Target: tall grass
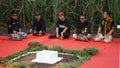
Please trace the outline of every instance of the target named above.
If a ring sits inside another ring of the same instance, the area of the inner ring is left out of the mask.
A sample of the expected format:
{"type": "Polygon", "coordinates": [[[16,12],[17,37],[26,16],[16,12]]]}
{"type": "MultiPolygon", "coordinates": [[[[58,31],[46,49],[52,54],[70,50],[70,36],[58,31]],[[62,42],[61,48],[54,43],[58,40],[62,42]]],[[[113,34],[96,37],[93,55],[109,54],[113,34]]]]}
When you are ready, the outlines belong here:
{"type": "Polygon", "coordinates": [[[7,23],[8,19],[9,21],[10,16],[10,12],[13,10],[17,11],[19,14],[20,21],[23,26],[25,27],[30,26],[31,22],[32,20],[33,22],[34,17],[34,13],[35,11],[39,11],[42,15],[42,17],[45,19],[46,23],[48,29],[49,27],[48,31],[52,29],[54,25],[57,20],[56,12],[57,13],[59,11],[63,11],[65,13],[66,17],[69,21],[71,25],[71,29],[73,30],[75,29],[75,25],[79,20],[79,16],[83,14],[86,16],[87,20],[89,20],[92,26],[92,29],[93,33],[96,33],[99,23],[100,24],[102,17],[103,11],[107,9],[111,11],[112,13],[111,15],[112,19],[116,22],[116,26],[118,24],[120,24],[120,19],[119,21],[120,15],[120,1],[118,0],[6,0],[8,1],[4,0],[0,0],[0,23],[7,23]]]}

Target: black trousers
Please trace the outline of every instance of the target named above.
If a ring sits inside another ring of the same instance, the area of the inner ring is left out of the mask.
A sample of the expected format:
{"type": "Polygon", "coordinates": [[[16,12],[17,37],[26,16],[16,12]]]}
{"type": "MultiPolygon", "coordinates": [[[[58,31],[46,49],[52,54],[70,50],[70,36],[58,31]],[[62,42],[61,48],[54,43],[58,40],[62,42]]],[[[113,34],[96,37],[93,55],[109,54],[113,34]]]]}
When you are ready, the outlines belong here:
{"type": "MultiPolygon", "coordinates": [[[[36,31],[36,33],[33,32],[32,34],[35,36],[39,36],[39,31],[36,31]]],[[[42,31],[42,35],[45,35],[47,33],[44,31],[42,31]]]]}
{"type": "MultiPolygon", "coordinates": [[[[62,38],[66,39],[64,38],[69,38],[70,34],[65,32],[63,35],[64,37],[62,38]]],[[[56,38],[56,34],[53,34],[49,36],[49,39],[56,38]]],[[[61,35],[61,33],[59,32],[60,37],[61,35]]]]}

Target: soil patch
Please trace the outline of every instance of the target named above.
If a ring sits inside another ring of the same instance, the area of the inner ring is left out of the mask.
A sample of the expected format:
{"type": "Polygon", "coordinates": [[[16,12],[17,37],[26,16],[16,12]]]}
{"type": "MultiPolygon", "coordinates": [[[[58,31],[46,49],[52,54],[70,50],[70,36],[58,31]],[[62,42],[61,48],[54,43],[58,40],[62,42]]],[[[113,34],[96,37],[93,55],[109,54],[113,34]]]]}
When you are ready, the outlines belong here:
{"type": "Polygon", "coordinates": [[[57,62],[57,63],[52,65],[50,64],[41,63],[37,63],[31,62],[32,60],[36,58],[36,53],[32,53],[34,54],[30,54],[26,56],[20,58],[14,61],[14,62],[18,62],[23,61],[27,63],[30,67],[31,68],[59,68],[60,64],[68,63],[72,63],[74,61],[79,59],[75,56],[70,55],[60,54],[57,56],[62,57],[64,58],[59,62],[57,62]]]}

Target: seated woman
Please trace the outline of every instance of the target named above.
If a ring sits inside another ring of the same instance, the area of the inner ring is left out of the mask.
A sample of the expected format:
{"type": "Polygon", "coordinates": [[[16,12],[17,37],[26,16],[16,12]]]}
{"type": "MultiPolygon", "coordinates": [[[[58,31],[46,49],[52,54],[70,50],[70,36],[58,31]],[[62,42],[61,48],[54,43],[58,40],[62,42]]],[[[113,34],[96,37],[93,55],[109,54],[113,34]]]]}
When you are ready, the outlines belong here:
{"type": "Polygon", "coordinates": [[[23,38],[27,38],[27,33],[21,31],[21,27],[19,23],[17,13],[13,11],[12,13],[12,17],[10,21],[8,23],[8,34],[10,35],[10,39],[13,40],[22,40],[23,38]]]}
{"type": "Polygon", "coordinates": [[[42,18],[41,20],[41,14],[38,12],[36,12],[35,15],[35,20],[33,21],[33,25],[32,29],[34,37],[35,36],[42,36],[46,34],[46,31],[45,22],[42,18]]]}
{"type": "Polygon", "coordinates": [[[85,16],[83,15],[80,16],[80,21],[77,23],[76,28],[76,32],[77,33],[73,34],[73,38],[77,40],[88,41],[91,37],[90,23],[89,22],[85,20],[85,16]]]}
{"type": "Polygon", "coordinates": [[[70,30],[69,23],[65,17],[63,12],[58,12],[57,14],[59,19],[56,24],[56,29],[55,34],[50,35],[49,37],[50,39],[53,38],[57,38],[61,39],[68,38],[70,35],[70,30]]]}

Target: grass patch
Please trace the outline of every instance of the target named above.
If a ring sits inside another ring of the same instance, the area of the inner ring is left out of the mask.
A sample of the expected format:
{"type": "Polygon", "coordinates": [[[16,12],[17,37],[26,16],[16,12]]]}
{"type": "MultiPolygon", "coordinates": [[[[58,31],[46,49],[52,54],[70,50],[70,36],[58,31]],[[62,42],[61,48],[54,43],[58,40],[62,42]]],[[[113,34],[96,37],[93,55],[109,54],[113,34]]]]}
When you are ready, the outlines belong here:
{"type": "MultiPolygon", "coordinates": [[[[74,61],[73,63],[68,63],[62,64],[58,67],[61,68],[76,68],[83,63],[88,60],[94,55],[98,53],[98,49],[97,49],[93,47],[85,48],[82,50],[72,50],[63,48],[58,45],[55,45],[51,48],[50,48],[46,46],[44,46],[38,42],[31,42],[27,45],[30,47],[22,51],[18,52],[16,52],[6,57],[6,61],[10,61],[10,60],[19,56],[25,54],[29,52],[39,51],[44,50],[52,50],[57,51],[63,53],[70,54],[78,57],[79,60],[74,61]]],[[[15,66],[19,68],[29,68],[29,66],[23,62],[14,62],[16,63],[12,62],[4,62],[6,63],[1,63],[7,66],[15,66]]]]}
{"type": "Polygon", "coordinates": [[[10,62],[6,64],[9,66],[11,66],[19,68],[31,68],[24,62],[12,62],[14,63],[10,62]]]}

